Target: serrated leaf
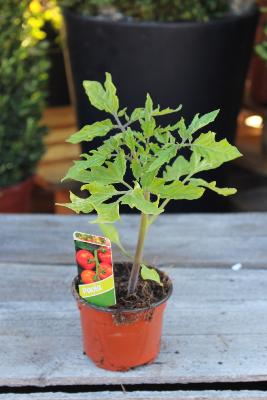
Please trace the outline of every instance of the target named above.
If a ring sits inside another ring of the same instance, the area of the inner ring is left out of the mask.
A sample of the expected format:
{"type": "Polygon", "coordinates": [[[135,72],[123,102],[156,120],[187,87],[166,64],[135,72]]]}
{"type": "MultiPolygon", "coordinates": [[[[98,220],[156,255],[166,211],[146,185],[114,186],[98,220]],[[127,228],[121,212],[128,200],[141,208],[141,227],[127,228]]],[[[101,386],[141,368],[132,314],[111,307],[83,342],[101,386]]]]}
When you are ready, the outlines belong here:
{"type": "Polygon", "coordinates": [[[68,208],[78,213],[82,212],[83,213],[89,213],[93,210],[93,206],[92,205],[89,201],[88,198],[84,199],[77,196],[74,193],[70,192],[70,197],[71,203],[57,203],[57,205],[63,206],[68,208]]]}
{"type": "Polygon", "coordinates": [[[83,85],[86,93],[92,106],[102,111],[104,111],[109,112],[109,108],[107,106],[106,93],[101,83],[100,83],[96,81],[83,81],[83,85]]]}
{"type": "Polygon", "coordinates": [[[153,109],[153,102],[151,96],[147,93],[146,99],[144,112],[145,118],[146,121],[150,120],[152,115],[153,109]]]}
{"type": "Polygon", "coordinates": [[[89,172],[89,174],[90,180],[87,182],[94,182],[94,181],[98,182],[102,184],[109,184],[118,183],[122,181],[125,174],[126,168],[126,162],[125,155],[123,151],[121,151],[116,157],[114,161],[113,162],[109,161],[106,162],[106,167],[104,166],[96,167],[89,172]]]}
{"type": "Polygon", "coordinates": [[[190,183],[197,186],[202,186],[207,188],[219,194],[220,195],[227,196],[235,194],[238,191],[234,188],[227,188],[229,187],[223,188],[218,188],[216,185],[216,181],[208,182],[205,181],[205,180],[197,178],[192,178],[191,180],[190,178],[190,183]]]}
{"type": "Polygon", "coordinates": [[[97,219],[91,222],[94,223],[102,224],[109,223],[113,223],[119,219],[120,218],[119,211],[119,207],[118,203],[108,204],[106,204],[102,203],[104,204],[99,204],[95,206],[95,209],[98,215],[97,219]]]}
{"type": "Polygon", "coordinates": [[[143,121],[141,121],[141,127],[143,131],[143,134],[145,138],[151,138],[149,137],[153,136],[155,127],[156,127],[156,123],[154,118],[152,116],[150,119],[143,121]]]}
{"type": "Polygon", "coordinates": [[[139,160],[133,159],[131,162],[131,163],[130,167],[133,173],[134,177],[138,180],[140,179],[142,172],[142,167],[138,161],[139,160]]]}
{"type": "Polygon", "coordinates": [[[93,167],[100,166],[105,162],[107,157],[109,157],[110,152],[104,151],[104,149],[100,150],[102,151],[92,151],[92,155],[87,155],[87,159],[85,160],[80,160],[74,161],[74,165],[70,167],[66,175],[62,180],[63,181],[67,179],[70,179],[78,181],[83,183],[87,183],[91,181],[91,172],[86,169],[88,169],[93,167]]]}
{"type": "Polygon", "coordinates": [[[153,202],[146,200],[143,193],[142,189],[137,187],[133,191],[129,192],[121,197],[120,200],[122,204],[125,204],[132,208],[135,208],[139,210],[145,214],[149,214],[156,215],[160,214],[163,210],[158,208],[157,204],[153,202]]]}
{"type": "Polygon", "coordinates": [[[133,122],[144,118],[144,114],[145,114],[144,108],[136,108],[132,113],[130,117],[130,121],[133,122]]]}
{"type": "Polygon", "coordinates": [[[134,131],[130,130],[132,129],[127,129],[127,130],[124,135],[124,140],[127,146],[131,151],[132,153],[135,150],[136,142],[134,135],[134,131]]]}
{"type": "Polygon", "coordinates": [[[203,194],[205,190],[204,188],[196,186],[192,184],[184,184],[180,181],[176,181],[169,184],[165,184],[165,180],[161,178],[155,178],[152,183],[149,187],[150,192],[163,198],[167,198],[175,200],[194,200],[200,198],[203,194]]]}
{"type": "Polygon", "coordinates": [[[191,172],[189,160],[188,162],[183,156],[178,156],[171,166],[167,166],[163,176],[166,181],[170,181],[177,180],[182,176],[187,175],[191,172]]]}
{"type": "Polygon", "coordinates": [[[100,224],[102,223],[98,224],[104,236],[110,239],[110,241],[118,246],[118,247],[123,249],[123,247],[120,240],[119,233],[116,228],[114,224],[100,224]]]}
{"type": "Polygon", "coordinates": [[[118,98],[116,95],[116,88],[112,81],[111,76],[108,72],[106,75],[105,88],[104,90],[103,86],[99,82],[95,81],[84,81],[83,84],[86,93],[88,97],[91,104],[96,108],[102,111],[105,111],[109,113],[113,114],[117,112],[119,108],[119,103],[118,98]]]}
{"type": "Polygon", "coordinates": [[[199,117],[199,114],[196,114],[193,119],[187,130],[189,135],[191,136],[193,133],[207,125],[215,120],[220,110],[218,109],[203,115],[204,116],[199,117]]]}
{"type": "Polygon", "coordinates": [[[164,286],[163,285],[161,282],[160,277],[157,271],[153,268],[148,268],[146,265],[142,264],[141,265],[141,276],[143,280],[151,280],[157,282],[160,286],[164,286]]]}
{"type": "Polygon", "coordinates": [[[153,180],[157,174],[158,173],[158,169],[156,169],[151,172],[147,172],[147,170],[145,170],[141,178],[141,183],[143,188],[146,189],[148,188],[153,180]]]}
{"type": "Polygon", "coordinates": [[[106,91],[106,95],[107,99],[108,107],[111,113],[116,114],[119,108],[119,100],[116,94],[116,88],[112,81],[112,78],[110,73],[106,73],[106,80],[104,84],[106,91]]]}
{"type": "Polygon", "coordinates": [[[186,127],[184,118],[183,117],[178,121],[177,125],[179,136],[183,139],[181,140],[186,141],[190,136],[190,134],[188,132],[186,127]]]}
{"type": "Polygon", "coordinates": [[[113,125],[110,119],[106,119],[106,120],[89,125],[85,125],[82,129],[70,136],[67,140],[67,142],[74,144],[75,144],[79,143],[83,141],[87,141],[87,142],[91,141],[96,137],[100,137],[104,136],[112,129],[113,125]]]}
{"type": "Polygon", "coordinates": [[[91,194],[91,195],[88,199],[89,202],[94,206],[95,206],[111,198],[118,193],[114,186],[110,185],[103,185],[98,182],[92,182],[81,187],[81,190],[88,190],[91,194]]]}
{"type": "Polygon", "coordinates": [[[172,113],[174,113],[180,111],[182,107],[182,105],[179,105],[176,109],[172,109],[168,107],[164,109],[160,110],[160,108],[158,105],[157,109],[153,110],[152,115],[153,116],[159,116],[168,115],[172,113]]]}
{"type": "Polygon", "coordinates": [[[206,160],[210,164],[212,168],[216,168],[221,165],[225,162],[230,161],[239,157],[242,155],[235,146],[233,146],[225,139],[221,140],[217,142],[215,139],[215,132],[209,132],[205,134],[203,133],[192,143],[192,150],[196,152],[206,160]]]}
{"type": "Polygon", "coordinates": [[[177,146],[176,145],[172,145],[166,148],[163,148],[157,152],[156,156],[154,160],[149,167],[147,171],[150,172],[159,168],[167,162],[169,162],[176,154],[177,150],[177,146]]]}
{"type": "Polygon", "coordinates": [[[125,108],[119,111],[118,113],[118,117],[122,117],[126,114],[127,110],[127,107],[125,107],[125,108]]]}
{"type": "Polygon", "coordinates": [[[66,175],[62,180],[63,181],[67,179],[70,179],[84,183],[86,183],[90,182],[91,177],[90,172],[86,170],[87,166],[86,161],[76,161],[74,165],[70,167],[66,175]]]}

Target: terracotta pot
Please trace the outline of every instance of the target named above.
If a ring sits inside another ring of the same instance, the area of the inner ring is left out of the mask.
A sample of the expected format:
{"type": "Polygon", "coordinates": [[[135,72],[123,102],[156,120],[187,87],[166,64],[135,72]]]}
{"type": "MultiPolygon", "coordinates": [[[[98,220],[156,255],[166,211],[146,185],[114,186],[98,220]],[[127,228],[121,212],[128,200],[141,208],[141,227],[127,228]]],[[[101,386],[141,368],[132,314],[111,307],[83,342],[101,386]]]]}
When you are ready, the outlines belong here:
{"type": "Polygon", "coordinates": [[[31,194],[33,186],[33,179],[32,177],[22,182],[12,186],[4,188],[0,188],[0,213],[25,213],[31,211],[31,194]]]}
{"type": "Polygon", "coordinates": [[[88,303],[79,296],[77,290],[78,276],[73,280],[72,290],[80,311],[83,340],[84,352],[97,366],[108,370],[119,371],[126,371],[134,367],[153,362],[159,353],[162,327],[163,313],[166,307],[166,303],[172,292],[172,286],[167,297],[155,304],[151,308],[137,309],[133,311],[121,308],[119,312],[111,308],[98,307],[88,303]]]}

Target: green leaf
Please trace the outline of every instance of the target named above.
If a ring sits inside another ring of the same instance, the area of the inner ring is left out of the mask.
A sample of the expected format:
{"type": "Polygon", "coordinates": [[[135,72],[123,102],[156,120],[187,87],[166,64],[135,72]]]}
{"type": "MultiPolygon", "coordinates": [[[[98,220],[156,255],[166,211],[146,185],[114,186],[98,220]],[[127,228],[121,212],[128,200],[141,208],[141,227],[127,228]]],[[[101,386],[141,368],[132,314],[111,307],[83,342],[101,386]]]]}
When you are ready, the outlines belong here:
{"type": "Polygon", "coordinates": [[[97,182],[92,182],[81,187],[82,190],[88,190],[91,194],[91,195],[88,199],[93,206],[95,206],[111,198],[118,193],[114,186],[110,185],[102,185],[101,183],[97,182]]]}
{"type": "Polygon", "coordinates": [[[162,178],[155,178],[149,188],[150,192],[163,198],[167,198],[177,200],[194,200],[200,198],[203,194],[205,190],[204,188],[198,187],[192,184],[184,184],[179,181],[172,182],[171,184],[165,184],[165,180],[162,178]]]}
{"type": "Polygon", "coordinates": [[[89,198],[84,199],[77,196],[74,193],[70,192],[70,197],[71,203],[57,203],[57,205],[63,206],[68,208],[78,213],[82,212],[83,213],[91,213],[89,212],[93,211],[93,207],[89,200],[89,198]]]}
{"type": "Polygon", "coordinates": [[[119,102],[118,98],[116,94],[116,88],[112,81],[112,78],[110,73],[106,73],[106,80],[104,85],[106,90],[106,95],[107,99],[108,107],[111,113],[115,114],[118,112],[119,108],[119,102]]]}
{"type": "Polygon", "coordinates": [[[92,106],[102,111],[104,111],[109,112],[109,108],[107,106],[106,93],[103,87],[100,82],[94,81],[83,81],[83,85],[86,93],[92,106]]]}
{"type": "Polygon", "coordinates": [[[163,176],[166,181],[170,181],[177,180],[182,176],[187,175],[191,172],[189,160],[188,162],[183,156],[178,156],[171,166],[167,166],[163,176]]]}
{"type": "Polygon", "coordinates": [[[101,224],[100,222],[99,226],[104,236],[110,239],[110,241],[118,246],[121,250],[125,251],[122,245],[120,240],[119,233],[116,228],[114,224],[101,224]]]}
{"type": "Polygon", "coordinates": [[[176,154],[177,150],[177,146],[175,145],[171,145],[171,146],[163,148],[157,152],[155,159],[151,164],[148,169],[148,172],[152,172],[154,170],[159,168],[167,162],[169,162],[171,158],[173,158],[176,154]]]}
{"type": "Polygon", "coordinates": [[[130,117],[130,121],[133,122],[144,118],[145,113],[144,108],[136,108],[132,113],[130,117]]]}
{"type": "Polygon", "coordinates": [[[136,145],[137,144],[134,135],[134,131],[128,128],[124,135],[124,139],[127,146],[131,151],[132,152],[134,152],[136,145]]]}
{"type": "Polygon", "coordinates": [[[143,264],[141,264],[141,276],[143,280],[151,280],[157,282],[160,286],[164,286],[163,285],[161,282],[160,277],[157,271],[153,268],[149,268],[143,264]]]}
{"type": "Polygon", "coordinates": [[[141,129],[142,127],[144,137],[149,138],[152,136],[153,136],[155,127],[156,127],[156,123],[154,118],[152,116],[150,119],[143,121],[141,121],[141,129]]]}
{"type": "Polygon", "coordinates": [[[202,179],[192,178],[191,180],[190,178],[190,183],[197,186],[202,186],[207,188],[219,194],[220,195],[227,196],[235,194],[238,191],[234,188],[227,188],[229,187],[223,188],[218,188],[216,185],[216,181],[208,182],[202,179]]]}
{"type": "Polygon", "coordinates": [[[178,122],[177,124],[178,132],[183,141],[185,141],[190,138],[190,134],[188,132],[186,127],[184,118],[182,117],[178,122]]]}
{"type": "Polygon", "coordinates": [[[160,110],[160,108],[158,105],[157,109],[153,110],[152,115],[153,116],[158,116],[169,115],[169,114],[177,112],[181,110],[182,106],[183,105],[179,105],[176,109],[167,108],[160,110]]]}
{"type": "Polygon", "coordinates": [[[209,132],[205,134],[203,133],[192,143],[192,150],[196,152],[198,155],[203,157],[210,164],[212,168],[217,168],[225,162],[230,161],[239,157],[242,155],[235,146],[233,146],[225,139],[217,142],[215,139],[215,132],[209,132]]]}
{"type": "Polygon", "coordinates": [[[87,182],[91,182],[95,181],[98,182],[102,184],[109,184],[118,183],[122,181],[125,174],[126,168],[126,162],[125,155],[123,151],[119,151],[121,152],[118,154],[113,162],[109,161],[106,162],[107,167],[104,166],[96,167],[89,172],[89,174],[90,180],[87,182]]]}
{"type": "Polygon", "coordinates": [[[82,160],[84,161],[75,161],[75,165],[71,166],[66,175],[62,180],[63,181],[67,179],[70,179],[84,183],[86,183],[90,182],[91,177],[90,172],[86,170],[87,166],[87,165],[86,161],[82,160]]]}
{"type": "Polygon", "coordinates": [[[146,99],[144,112],[145,116],[145,120],[148,121],[150,120],[152,115],[153,109],[153,102],[150,95],[147,93],[146,99]]]}
{"type": "Polygon", "coordinates": [[[153,202],[149,201],[145,199],[144,194],[141,188],[137,187],[134,190],[124,195],[120,198],[121,203],[129,206],[132,208],[136,208],[145,214],[149,214],[156,215],[160,214],[163,210],[163,209],[158,208],[157,204],[153,202]]]}
{"type": "Polygon", "coordinates": [[[106,119],[106,120],[89,125],[85,125],[82,129],[70,136],[70,137],[67,141],[67,142],[75,144],[79,143],[83,141],[87,141],[88,142],[92,140],[96,137],[99,137],[104,136],[112,129],[113,125],[110,119],[106,119]]]}
{"type": "Polygon", "coordinates": [[[144,168],[144,172],[141,178],[141,184],[145,190],[146,189],[150,186],[150,185],[153,180],[157,174],[158,173],[158,169],[156,169],[151,172],[147,172],[146,168],[145,170],[144,168]]]}
{"type": "Polygon", "coordinates": [[[95,209],[98,215],[97,219],[91,222],[94,223],[102,224],[105,223],[112,223],[116,221],[120,218],[119,211],[119,205],[118,203],[115,203],[111,204],[99,204],[95,206],[95,209]]]}
{"type": "Polygon", "coordinates": [[[127,107],[124,108],[118,112],[118,117],[122,117],[126,114],[127,110],[127,107]]]}
{"type": "Polygon", "coordinates": [[[204,116],[199,117],[199,114],[196,114],[193,119],[187,130],[189,135],[191,136],[193,133],[207,125],[215,120],[220,111],[219,109],[209,113],[202,115],[204,116]]]}
{"type": "Polygon", "coordinates": [[[140,163],[137,161],[139,160],[133,159],[130,166],[134,176],[138,181],[140,179],[142,172],[142,167],[140,163]]]}
{"type": "Polygon", "coordinates": [[[102,111],[105,111],[112,114],[117,113],[119,107],[119,103],[118,98],[116,95],[116,88],[114,85],[110,74],[106,72],[105,90],[100,82],[94,81],[84,81],[83,84],[86,93],[88,97],[91,104],[96,108],[102,111]]]}
{"type": "Polygon", "coordinates": [[[87,158],[86,160],[80,160],[74,161],[74,165],[70,167],[66,175],[62,180],[63,181],[67,179],[72,179],[83,183],[87,183],[91,181],[91,172],[86,169],[102,165],[110,155],[110,151],[107,150],[104,145],[99,147],[98,151],[91,151],[92,155],[88,155],[84,154],[87,158]]]}

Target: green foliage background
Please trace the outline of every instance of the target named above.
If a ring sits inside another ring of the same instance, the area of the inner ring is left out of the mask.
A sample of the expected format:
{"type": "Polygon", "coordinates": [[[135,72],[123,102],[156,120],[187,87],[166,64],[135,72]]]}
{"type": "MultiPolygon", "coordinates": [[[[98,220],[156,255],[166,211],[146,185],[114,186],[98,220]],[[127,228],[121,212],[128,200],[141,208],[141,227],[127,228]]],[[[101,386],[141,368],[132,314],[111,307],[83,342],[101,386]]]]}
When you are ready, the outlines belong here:
{"type": "Polygon", "coordinates": [[[47,72],[49,65],[46,58],[46,43],[42,42],[32,45],[28,40],[28,34],[24,16],[28,6],[28,0],[10,0],[1,2],[0,31],[0,52],[1,56],[0,71],[0,158],[0,187],[8,186],[21,181],[33,174],[37,163],[43,152],[43,145],[42,140],[45,130],[39,123],[44,105],[46,84],[48,76],[47,72]]]}
{"type": "Polygon", "coordinates": [[[209,19],[209,18],[218,17],[229,10],[229,2],[226,0],[59,0],[59,4],[76,12],[86,15],[97,15],[103,7],[113,7],[126,16],[134,18],[138,20],[153,21],[167,21],[188,20],[205,21],[209,19]]]}
{"type": "Polygon", "coordinates": [[[267,61],[267,23],[264,30],[265,34],[265,40],[257,45],[256,45],[255,49],[257,54],[263,59],[267,61]]]}

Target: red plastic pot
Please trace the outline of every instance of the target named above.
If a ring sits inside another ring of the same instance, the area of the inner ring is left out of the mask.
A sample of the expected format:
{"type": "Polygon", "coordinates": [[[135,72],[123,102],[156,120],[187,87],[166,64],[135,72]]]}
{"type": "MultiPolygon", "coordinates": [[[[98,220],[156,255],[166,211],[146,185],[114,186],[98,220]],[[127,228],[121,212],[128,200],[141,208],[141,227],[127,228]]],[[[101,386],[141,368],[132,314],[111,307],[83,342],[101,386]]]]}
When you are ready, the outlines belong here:
{"type": "Polygon", "coordinates": [[[31,211],[31,196],[33,185],[33,179],[32,177],[22,182],[12,186],[4,188],[0,188],[0,213],[25,213],[31,211]]]}
{"type": "Polygon", "coordinates": [[[159,353],[162,327],[163,315],[167,301],[170,296],[172,291],[172,286],[166,298],[159,302],[154,304],[151,308],[137,309],[133,311],[121,308],[119,313],[115,309],[96,306],[88,303],[80,297],[77,291],[77,286],[78,278],[76,277],[73,282],[72,289],[80,312],[83,340],[84,352],[97,366],[108,370],[119,371],[126,371],[134,367],[153,362],[159,353]]]}

